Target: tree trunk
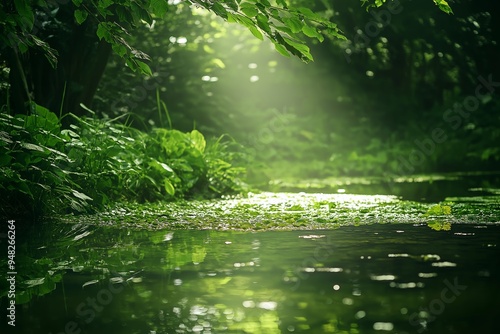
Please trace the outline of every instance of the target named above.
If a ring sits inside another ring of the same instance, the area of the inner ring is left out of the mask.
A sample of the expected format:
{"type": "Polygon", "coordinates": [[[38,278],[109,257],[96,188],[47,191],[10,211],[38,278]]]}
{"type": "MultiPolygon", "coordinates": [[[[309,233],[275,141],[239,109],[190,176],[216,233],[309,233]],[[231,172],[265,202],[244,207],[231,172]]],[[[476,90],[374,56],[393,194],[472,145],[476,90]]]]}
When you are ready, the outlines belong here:
{"type": "Polygon", "coordinates": [[[29,113],[28,101],[33,101],[62,116],[68,113],[72,113],[82,116],[86,111],[80,107],[80,103],[90,107],[111,52],[111,46],[107,43],[99,40],[96,34],[96,25],[89,20],[81,25],[74,23],[72,6],[61,6],[59,12],[56,17],[59,22],[53,21],[46,30],[42,31],[42,39],[49,43],[51,47],[59,52],[57,68],[53,68],[41,51],[31,49],[22,56],[16,54],[15,50],[11,50],[7,58],[10,69],[10,93],[11,109],[13,113],[29,113]]]}

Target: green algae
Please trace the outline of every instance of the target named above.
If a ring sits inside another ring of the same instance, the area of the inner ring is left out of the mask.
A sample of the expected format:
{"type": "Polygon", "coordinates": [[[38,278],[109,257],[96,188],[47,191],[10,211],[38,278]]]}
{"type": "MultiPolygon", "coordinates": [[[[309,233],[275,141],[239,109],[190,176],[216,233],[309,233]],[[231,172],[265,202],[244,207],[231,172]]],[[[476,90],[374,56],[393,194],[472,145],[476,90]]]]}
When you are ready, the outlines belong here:
{"type": "Polygon", "coordinates": [[[233,197],[214,200],[203,200],[151,203],[144,204],[130,203],[117,204],[113,209],[93,215],[58,217],[62,222],[144,229],[202,229],[225,230],[283,230],[306,229],[333,229],[342,226],[375,224],[393,224],[397,223],[414,224],[427,224],[434,229],[439,230],[444,226],[455,224],[481,223],[488,224],[500,223],[500,195],[476,197],[476,202],[467,197],[463,202],[459,197],[449,199],[440,203],[426,203],[403,200],[395,196],[383,195],[332,194],[314,193],[279,193],[263,192],[256,194],[250,193],[245,197],[233,197]]]}

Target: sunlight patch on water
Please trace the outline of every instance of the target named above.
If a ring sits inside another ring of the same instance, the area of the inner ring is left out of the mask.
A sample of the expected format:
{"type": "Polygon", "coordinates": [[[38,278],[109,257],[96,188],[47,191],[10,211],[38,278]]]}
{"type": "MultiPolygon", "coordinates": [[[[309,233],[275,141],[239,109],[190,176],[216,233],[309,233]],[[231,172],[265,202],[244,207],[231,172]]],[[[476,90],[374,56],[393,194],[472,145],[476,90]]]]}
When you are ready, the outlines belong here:
{"type": "Polygon", "coordinates": [[[429,278],[436,277],[437,275],[437,273],[420,273],[417,275],[421,278],[429,278]]]}
{"type": "Polygon", "coordinates": [[[403,289],[419,288],[423,288],[425,285],[424,283],[420,282],[414,283],[416,282],[402,283],[391,282],[389,287],[403,289]]]}
{"type": "Polygon", "coordinates": [[[395,328],[394,327],[393,323],[387,322],[376,322],[375,324],[374,322],[373,329],[376,330],[387,331],[391,331],[395,328]]]}
{"type": "Polygon", "coordinates": [[[436,262],[432,263],[432,266],[437,267],[456,267],[457,265],[458,264],[451,262],[445,261],[443,262],[436,262]]]}
{"type": "Polygon", "coordinates": [[[341,268],[334,268],[336,267],[331,268],[327,268],[321,267],[323,268],[316,268],[316,271],[319,272],[341,272],[344,270],[341,268]]]}
{"type": "Polygon", "coordinates": [[[371,280],[380,281],[391,281],[396,279],[396,276],[392,275],[372,275],[370,276],[371,280]]]}
{"type": "Polygon", "coordinates": [[[364,318],[366,316],[366,312],[362,310],[358,311],[355,315],[355,318],[359,320],[360,319],[364,318]]]}
{"type": "Polygon", "coordinates": [[[324,235],[316,235],[312,234],[310,235],[300,235],[299,238],[308,239],[318,239],[323,238],[326,236],[324,235]]]}
{"type": "Polygon", "coordinates": [[[393,253],[389,254],[388,253],[388,257],[409,257],[410,255],[406,253],[398,254],[391,254],[393,253]]]}
{"type": "Polygon", "coordinates": [[[275,310],[277,307],[277,303],[273,301],[266,301],[264,302],[260,302],[258,305],[259,308],[267,310],[275,310]]]}
{"type": "Polygon", "coordinates": [[[245,300],[247,301],[243,301],[242,305],[246,308],[254,308],[255,306],[255,302],[251,300],[245,300]]]}

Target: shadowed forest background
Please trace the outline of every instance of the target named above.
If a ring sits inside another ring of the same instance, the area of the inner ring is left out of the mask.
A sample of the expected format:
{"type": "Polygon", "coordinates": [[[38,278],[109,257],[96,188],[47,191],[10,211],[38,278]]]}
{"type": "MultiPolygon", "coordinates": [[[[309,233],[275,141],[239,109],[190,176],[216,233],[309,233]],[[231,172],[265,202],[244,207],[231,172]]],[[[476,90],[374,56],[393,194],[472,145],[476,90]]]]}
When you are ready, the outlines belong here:
{"type": "MultiPolygon", "coordinates": [[[[158,112],[157,97],[167,105],[173,128],[188,131],[195,127],[205,134],[216,135],[227,133],[246,146],[254,149],[255,159],[268,165],[262,177],[276,177],[290,174],[301,177],[319,177],[345,175],[403,174],[493,169],[498,166],[500,151],[498,83],[482,89],[478,104],[472,103],[462,115],[453,108],[457,104],[463,104],[467,96],[474,96],[481,77],[500,81],[497,38],[499,31],[497,13],[488,1],[457,1],[454,16],[437,10],[431,1],[402,1],[393,15],[384,7],[368,13],[351,1],[336,1],[328,4],[317,0],[314,10],[322,11],[327,6],[332,8],[331,19],[342,29],[348,40],[310,43],[315,62],[309,64],[280,56],[268,42],[260,42],[244,29],[203,16],[194,16],[186,9],[175,15],[175,21],[142,29],[137,36],[137,45],[153,58],[154,78],[146,79],[132,75],[117,58],[112,58],[105,71],[92,106],[96,111],[115,116],[128,111],[137,115],[135,126],[167,125],[166,117],[158,112]],[[414,141],[427,142],[435,128],[442,128],[447,139],[428,149],[430,153],[409,168],[400,161],[410,159],[412,150],[427,151],[414,141]]],[[[254,164],[251,168],[257,175],[263,170],[254,164]]]]}
{"type": "Polygon", "coordinates": [[[278,53],[271,42],[258,40],[246,27],[225,22],[214,14],[180,1],[170,1],[164,19],[144,22],[131,31],[126,41],[149,56],[150,76],[130,71],[133,66],[149,74],[141,65],[124,63],[123,50],[107,45],[103,31],[96,33],[92,22],[74,13],[73,4],[62,5],[51,12],[37,11],[37,35],[54,49],[59,62],[55,70],[39,48],[18,58],[8,47],[1,47],[3,124],[2,191],[12,192],[4,200],[10,206],[24,196],[37,203],[56,197],[59,202],[70,201],[72,209],[82,209],[87,202],[106,204],[125,197],[149,200],[206,193],[218,195],[250,189],[246,183],[262,186],[275,179],[343,177],[348,176],[380,176],[390,179],[420,173],[497,170],[500,158],[499,69],[498,60],[499,13],[496,3],[485,0],[449,1],[454,15],[440,11],[432,1],[395,1],[366,11],[359,2],[318,0],[302,3],[337,25],[346,40],[328,34],[322,44],[313,38],[306,39],[315,61],[307,64],[296,57],[286,58],[278,53]],[[13,115],[24,115],[17,126],[36,125],[42,113],[53,139],[34,134],[24,136],[27,144],[14,147],[12,136],[18,136],[13,115]],[[188,137],[198,151],[179,149],[188,137]],[[28,100],[37,104],[37,118],[30,116],[28,100]],[[140,160],[134,149],[153,160],[140,160]],[[142,131],[155,133],[153,137],[141,137],[142,131]],[[164,148],[168,140],[174,143],[171,150],[164,148]],[[70,186],[61,188],[67,177],[70,186]],[[57,171],[44,172],[55,165],[57,171]],[[56,120],[48,110],[59,116],[56,120]]]}

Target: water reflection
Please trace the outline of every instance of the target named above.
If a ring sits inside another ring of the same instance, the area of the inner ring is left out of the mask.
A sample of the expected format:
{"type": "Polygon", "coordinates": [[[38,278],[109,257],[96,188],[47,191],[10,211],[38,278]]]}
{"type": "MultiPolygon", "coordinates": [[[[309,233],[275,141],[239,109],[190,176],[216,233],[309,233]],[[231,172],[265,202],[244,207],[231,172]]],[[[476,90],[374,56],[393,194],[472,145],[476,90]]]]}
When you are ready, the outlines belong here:
{"type": "MultiPolygon", "coordinates": [[[[257,232],[177,231],[140,231],[82,227],[48,232],[43,242],[51,246],[42,248],[33,241],[25,249],[25,256],[31,258],[22,266],[24,282],[18,288],[26,290],[19,296],[17,333],[296,333],[421,333],[492,333],[500,305],[499,282],[499,266],[500,252],[497,246],[500,235],[500,227],[454,225],[453,231],[435,231],[425,226],[391,225],[353,226],[330,231],[257,232]],[[44,288],[49,280],[55,291],[44,288]]],[[[6,306],[4,297],[1,307],[6,306]]]]}

